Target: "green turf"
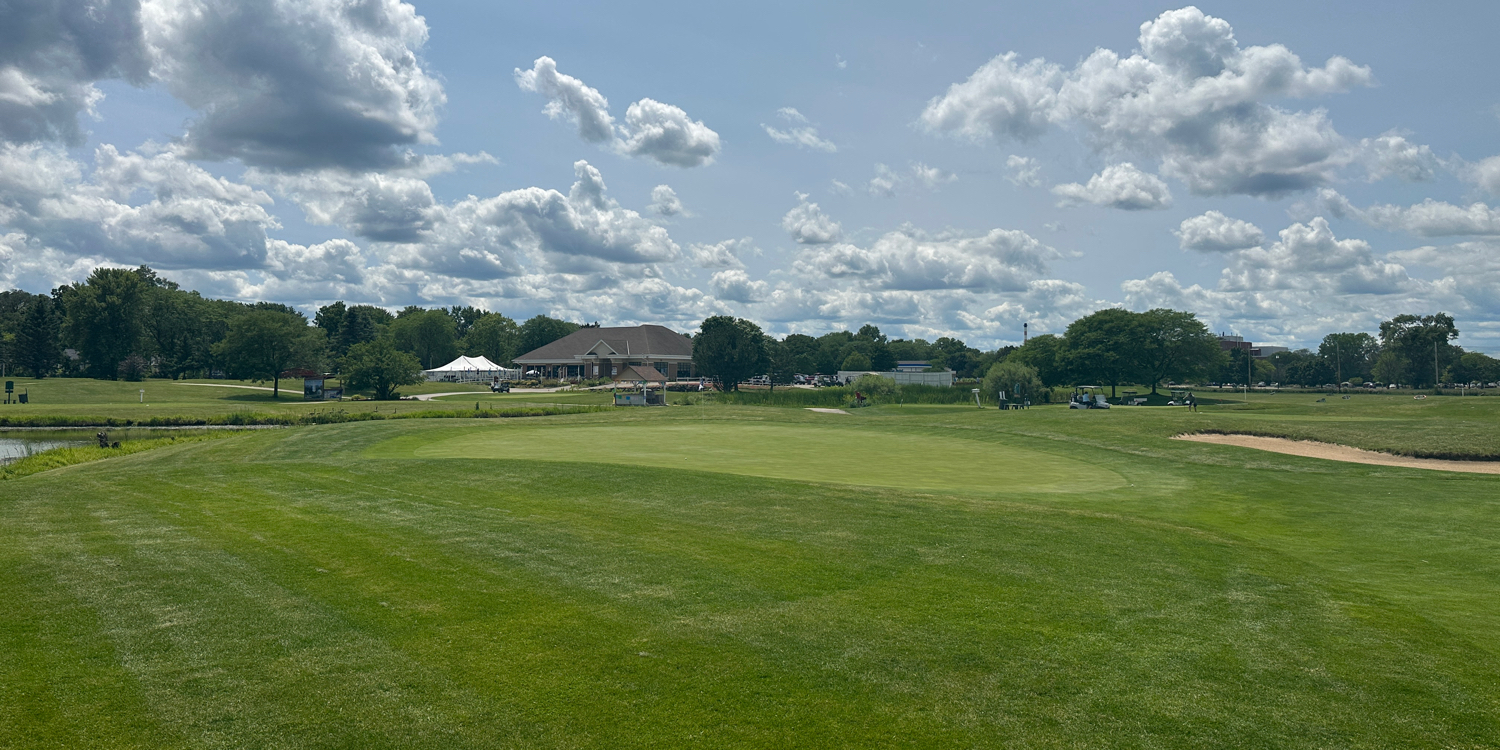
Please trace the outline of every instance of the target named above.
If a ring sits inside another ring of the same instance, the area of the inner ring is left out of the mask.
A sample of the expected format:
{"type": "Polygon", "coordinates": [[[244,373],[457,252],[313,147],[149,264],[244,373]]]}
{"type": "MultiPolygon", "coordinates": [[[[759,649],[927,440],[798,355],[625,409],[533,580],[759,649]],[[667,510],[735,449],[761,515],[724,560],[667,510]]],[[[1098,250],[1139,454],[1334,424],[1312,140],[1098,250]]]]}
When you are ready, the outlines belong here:
{"type": "Polygon", "coordinates": [[[0,747],[43,747],[1491,747],[1500,733],[1500,477],[1344,464],[1169,439],[1197,428],[1299,429],[1417,448],[1451,430],[1455,444],[1491,445],[1500,399],[1366,400],[1328,405],[1268,396],[1242,408],[1000,412],[936,406],[876,407],[845,416],[776,408],[674,407],[518,420],[370,422],[255,432],[56,469],[0,484],[0,747]],[[1058,482],[1099,482],[1061,493],[1058,482]]]}
{"type": "Polygon", "coordinates": [[[742,423],[727,431],[718,421],[671,420],[647,424],[609,424],[560,427],[536,424],[454,430],[450,437],[421,434],[379,445],[367,454],[375,457],[470,458],[590,462],[709,471],[745,475],[883,487],[983,493],[1096,491],[1117,487],[1124,481],[1114,472],[1054,454],[1013,446],[997,452],[991,443],[953,437],[855,429],[837,424],[840,415],[824,417],[833,424],[742,423]]]}

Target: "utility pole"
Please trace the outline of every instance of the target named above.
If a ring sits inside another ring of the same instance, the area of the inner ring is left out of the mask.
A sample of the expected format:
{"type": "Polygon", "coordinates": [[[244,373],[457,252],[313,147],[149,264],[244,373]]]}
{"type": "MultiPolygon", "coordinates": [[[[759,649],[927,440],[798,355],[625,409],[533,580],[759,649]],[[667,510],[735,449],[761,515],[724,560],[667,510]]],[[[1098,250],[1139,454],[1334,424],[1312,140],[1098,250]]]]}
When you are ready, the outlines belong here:
{"type": "Polygon", "coordinates": [[[1434,386],[1435,390],[1438,389],[1440,382],[1438,371],[1438,342],[1434,340],[1434,386]]]}
{"type": "Polygon", "coordinates": [[[1341,348],[1337,339],[1335,339],[1336,347],[1336,376],[1340,392],[1342,392],[1341,361],[1341,348]]]}

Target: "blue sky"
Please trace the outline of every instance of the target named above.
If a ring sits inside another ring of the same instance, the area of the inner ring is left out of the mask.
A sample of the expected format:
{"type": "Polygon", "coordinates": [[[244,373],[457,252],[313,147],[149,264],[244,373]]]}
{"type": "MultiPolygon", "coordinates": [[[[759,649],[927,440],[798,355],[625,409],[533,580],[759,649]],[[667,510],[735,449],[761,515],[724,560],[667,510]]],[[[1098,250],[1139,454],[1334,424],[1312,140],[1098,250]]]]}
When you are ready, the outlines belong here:
{"type": "Polygon", "coordinates": [[[981,347],[1019,340],[1022,322],[1043,333],[1102,306],[1190,308],[1212,326],[1263,342],[1305,346],[1332,330],[1370,330],[1399,312],[1455,314],[1469,348],[1500,351],[1500,147],[1494,4],[1311,3],[819,5],[425,3],[245,0],[93,0],[0,9],[0,82],[0,283],[40,292],[84,277],[93,266],[147,264],[205,294],[314,306],[337,299],[389,306],[473,304],[522,318],[538,313],[609,323],[662,322],[689,331],[707,314],[741,314],[780,334],[876,324],[895,337],[955,335],[981,347]]]}

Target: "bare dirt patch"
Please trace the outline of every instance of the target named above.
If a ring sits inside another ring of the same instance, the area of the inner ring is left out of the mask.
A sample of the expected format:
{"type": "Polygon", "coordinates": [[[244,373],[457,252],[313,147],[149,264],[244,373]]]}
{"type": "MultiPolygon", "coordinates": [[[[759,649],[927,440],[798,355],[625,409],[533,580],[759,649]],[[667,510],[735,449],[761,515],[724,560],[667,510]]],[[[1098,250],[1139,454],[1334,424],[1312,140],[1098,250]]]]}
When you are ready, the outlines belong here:
{"type": "Polygon", "coordinates": [[[1432,459],[1406,457],[1334,444],[1311,441],[1301,441],[1282,438],[1232,434],[1181,434],[1176,439],[1248,448],[1305,457],[1364,464],[1470,473],[1500,474],[1500,462],[1432,459]]]}

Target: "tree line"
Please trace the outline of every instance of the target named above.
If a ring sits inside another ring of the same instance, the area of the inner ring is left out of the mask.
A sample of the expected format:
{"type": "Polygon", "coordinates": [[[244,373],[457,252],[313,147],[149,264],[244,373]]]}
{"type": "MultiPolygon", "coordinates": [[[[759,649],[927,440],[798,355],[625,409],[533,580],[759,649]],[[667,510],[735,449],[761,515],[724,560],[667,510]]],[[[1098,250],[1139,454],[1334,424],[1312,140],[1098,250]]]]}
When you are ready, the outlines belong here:
{"type": "MultiPolygon", "coordinates": [[[[502,365],[584,326],[540,314],[520,324],[506,316],[469,306],[438,308],[407,307],[394,314],[380,307],[335,302],[319,308],[311,321],[290,306],[266,302],[250,304],[202,297],[142,266],[136,269],[97,268],[85,281],[60,287],[45,295],[15,290],[0,293],[0,362],[8,373],[118,379],[220,377],[276,380],[286,370],[304,369],[344,374],[348,388],[385,393],[460,355],[484,356],[502,365]]],[[[1217,338],[1191,313],[1159,308],[1139,313],[1106,308],[1074,321],[1061,335],[1037,335],[1021,346],[982,351],[948,336],[935,341],[890,339],[874,324],[815,336],[796,334],[774,339],[751,321],[721,315],[706,319],[694,341],[694,359],[700,371],[731,385],[762,374],[776,384],[790,383],[794,374],[893,369],[898,361],[927,361],[931,369],[952,369],[959,378],[980,378],[1003,361],[1032,369],[1043,386],[1136,383],[1156,387],[1165,382],[1278,383],[1305,385],[1365,381],[1426,387],[1434,384],[1500,381],[1500,361],[1452,344],[1459,332],[1449,315],[1400,315],[1382,323],[1378,333],[1328,333],[1315,351],[1303,349],[1252,360],[1244,350],[1221,351],[1217,338]]]]}

